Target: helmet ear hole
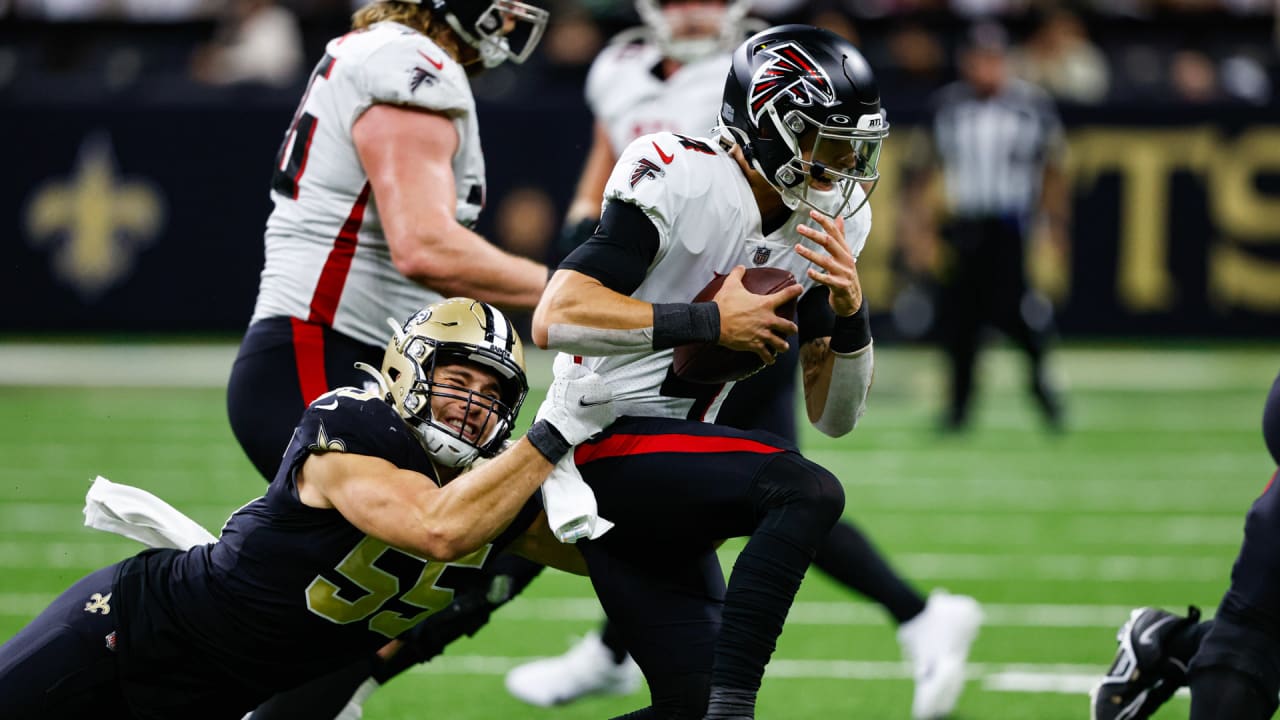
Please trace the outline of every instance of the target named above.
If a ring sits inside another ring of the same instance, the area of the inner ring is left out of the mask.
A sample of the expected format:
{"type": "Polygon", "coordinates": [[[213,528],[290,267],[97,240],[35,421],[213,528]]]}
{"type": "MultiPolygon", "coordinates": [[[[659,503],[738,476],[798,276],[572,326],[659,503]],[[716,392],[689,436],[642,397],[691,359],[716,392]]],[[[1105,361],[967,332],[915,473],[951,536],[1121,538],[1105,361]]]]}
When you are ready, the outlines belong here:
{"type": "Polygon", "coordinates": [[[393,383],[397,382],[401,374],[398,368],[392,367],[388,369],[388,374],[389,380],[393,383]]]}

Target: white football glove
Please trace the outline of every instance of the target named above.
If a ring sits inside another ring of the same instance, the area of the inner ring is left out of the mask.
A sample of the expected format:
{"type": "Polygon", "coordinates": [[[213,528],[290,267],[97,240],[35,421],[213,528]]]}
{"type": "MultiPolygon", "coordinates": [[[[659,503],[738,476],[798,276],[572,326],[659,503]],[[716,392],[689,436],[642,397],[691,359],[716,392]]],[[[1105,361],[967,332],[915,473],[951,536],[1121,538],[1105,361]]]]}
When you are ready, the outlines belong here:
{"type": "Polygon", "coordinates": [[[579,364],[557,360],[554,366],[555,378],[547,393],[546,398],[536,414],[536,420],[545,420],[555,427],[568,444],[576,445],[599,433],[617,418],[611,390],[599,375],[579,364]]]}

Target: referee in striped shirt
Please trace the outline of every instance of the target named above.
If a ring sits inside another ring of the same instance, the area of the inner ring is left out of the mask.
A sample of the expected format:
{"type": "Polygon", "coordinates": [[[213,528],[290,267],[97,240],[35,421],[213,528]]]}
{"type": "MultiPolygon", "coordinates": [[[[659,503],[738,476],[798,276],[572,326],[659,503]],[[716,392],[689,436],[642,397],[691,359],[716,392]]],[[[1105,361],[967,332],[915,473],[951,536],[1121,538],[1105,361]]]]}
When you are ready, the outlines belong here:
{"type": "Polygon", "coordinates": [[[937,328],[950,364],[950,397],[943,430],[960,431],[967,426],[974,383],[975,362],[985,326],[995,326],[1017,344],[1029,357],[1029,386],[1051,430],[1062,428],[1062,405],[1044,370],[1053,314],[1047,300],[1029,290],[1026,275],[1027,244],[1035,222],[1048,222],[1049,238],[1062,253],[1066,247],[1067,195],[1061,169],[1065,146],[1061,122],[1048,95],[1035,86],[1009,76],[1006,62],[1007,34],[998,24],[978,24],[971,29],[959,56],[961,79],[937,91],[925,144],[914,155],[907,194],[911,212],[904,213],[904,255],[913,270],[927,270],[937,276],[937,328]],[[937,219],[937,233],[929,222],[937,219]]]}

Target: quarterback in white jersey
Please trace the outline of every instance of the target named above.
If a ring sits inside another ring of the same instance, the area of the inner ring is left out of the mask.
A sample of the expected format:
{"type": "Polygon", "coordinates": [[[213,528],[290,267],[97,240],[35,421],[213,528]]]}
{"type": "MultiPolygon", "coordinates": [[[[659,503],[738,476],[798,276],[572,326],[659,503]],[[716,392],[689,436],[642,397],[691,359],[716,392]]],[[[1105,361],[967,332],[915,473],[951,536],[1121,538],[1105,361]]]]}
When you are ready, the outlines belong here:
{"type": "Polygon", "coordinates": [[[863,410],[872,370],[871,337],[854,258],[870,227],[860,183],[875,183],[880,143],[887,132],[872,72],[857,49],[829,31],[793,24],[758,33],[736,49],[724,90],[718,135],[708,140],[666,132],[642,136],[625,149],[608,182],[600,225],[591,238],[560,264],[534,314],[533,336],[538,345],[578,356],[611,384],[621,418],[575,453],[577,467],[598,498],[600,514],[618,522],[617,529],[582,549],[603,607],[647,678],[654,707],[673,717],[752,718],[760,681],[802,576],[840,516],[843,500],[839,481],[773,434],[710,424],[723,387],[686,382],[670,367],[672,347],[711,342],[759,355],[764,364],[789,347],[786,338],[799,331],[808,418],[824,433],[838,437],[852,430],[863,410]],[[788,268],[800,282],[763,297],[747,291],[741,279],[747,265],[788,268]],[[660,539],[627,527],[629,518],[663,517],[663,535],[686,538],[657,569],[645,556],[660,539]],[[748,536],[723,593],[711,539],[748,536]],[[717,273],[728,277],[712,302],[690,302],[717,273]],[[798,324],[776,316],[775,308],[799,297],[798,324]],[[707,705],[699,705],[695,678],[705,682],[707,705]]]}
{"type": "MultiPolygon", "coordinates": [[[[644,279],[630,297],[652,304],[691,299],[717,275],[729,275],[735,267],[774,267],[790,271],[805,292],[821,284],[808,271],[826,272],[809,258],[828,251],[816,234],[824,232],[818,220],[809,216],[808,208],[790,213],[778,227],[764,228],[751,185],[725,143],[705,138],[700,139],[672,133],[659,133],[639,138],[624,150],[606,187],[605,202],[627,202],[641,209],[657,230],[658,248],[644,279]],[[797,240],[810,251],[808,257],[795,251],[797,240]],[[801,234],[800,226],[810,229],[810,235],[801,234]]],[[[583,357],[583,364],[606,377],[614,391],[620,414],[714,421],[720,405],[733,383],[721,387],[707,406],[695,399],[663,395],[662,388],[672,364],[672,348],[612,355],[583,357]]],[[[865,243],[871,226],[871,210],[867,205],[843,223],[849,258],[855,260],[865,243]]],[[[861,205],[863,190],[855,185],[851,201],[861,205]]],[[[549,342],[554,347],[556,329],[551,327],[549,342]]]]}

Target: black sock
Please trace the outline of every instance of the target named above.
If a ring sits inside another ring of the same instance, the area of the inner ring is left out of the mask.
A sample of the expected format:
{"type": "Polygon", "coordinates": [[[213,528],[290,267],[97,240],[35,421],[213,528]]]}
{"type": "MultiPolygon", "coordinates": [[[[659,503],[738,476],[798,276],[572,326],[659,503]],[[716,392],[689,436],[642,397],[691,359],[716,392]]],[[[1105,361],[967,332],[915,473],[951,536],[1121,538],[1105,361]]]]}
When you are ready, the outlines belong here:
{"type": "Polygon", "coordinates": [[[726,594],[721,630],[716,643],[716,659],[712,674],[712,692],[719,688],[723,697],[719,703],[713,694],[708,709],[707,718],[740,717],[743,705],[753,706],[765,667],[774,650],[793,599],[810,561],[809,553],[786,537],[766,529],[759,529],[751,537],[734,564],[726,594]]]}
{"type": "Polygon", "coordinates": [[[1169,638],[1166,650],[1171,657],[1181,662],[1184,667],[1188,666],[1192,658],[1198,650],[1204,637],[1213,626],[1213,619],[1208,621],[1192,623],[1169,638]]]}
{"type": "Polygon", "coordinates": [[[254,711],[250,720],[294,720],[298,718],[312,718],[324,720],[334,718],[346,705],[358,687],[371,676],[371,662],[377,659],[367,657],[340,669],[287,691],[274,695],[254,711]]]}
{"type": "Polygon", "coordinates": [[[923,611],[926,600],[891,568],[867,538],[853,524],[842,520],[835,525],[814,561],[814,565],[844,585],[883,606],[895,619],[898,624],[905,623],[923,611]]]}
{"type": "Polygon", "coordinates": [[[755,693],[742,690],[712,686],[705,720],[750,720],[754,719],[755,693]]]}
{"type": "Polygon", "coordinates": [[[1272,717],[1277,707],[1277,698],[1273,695],[1268,698],[1260,686],[1244,674],[1227,667],[1217,667],[1194,673],[1190,684],[1192,697],[1190,720],[1265,720],[1272,717]]]}
{"type": "Polygon", "coordinates": [[[623,639],[620,633],[613,623],[606,617],[601,626],[600,635],[601,640],[605,647],[609,649],[612,654],[614,664],[620,664],[626,659],[628,652],[623,639]]]}

